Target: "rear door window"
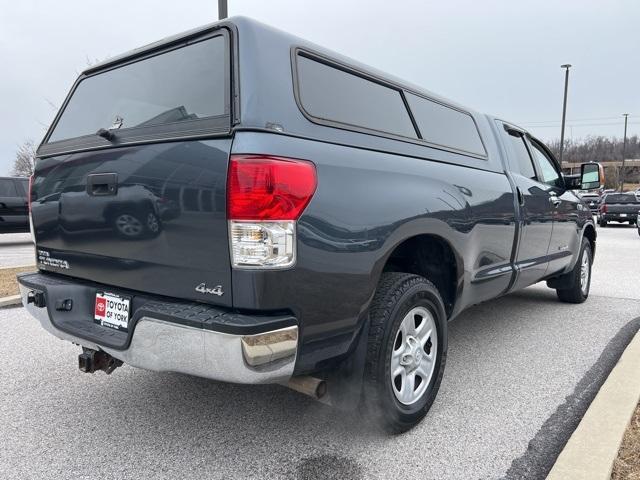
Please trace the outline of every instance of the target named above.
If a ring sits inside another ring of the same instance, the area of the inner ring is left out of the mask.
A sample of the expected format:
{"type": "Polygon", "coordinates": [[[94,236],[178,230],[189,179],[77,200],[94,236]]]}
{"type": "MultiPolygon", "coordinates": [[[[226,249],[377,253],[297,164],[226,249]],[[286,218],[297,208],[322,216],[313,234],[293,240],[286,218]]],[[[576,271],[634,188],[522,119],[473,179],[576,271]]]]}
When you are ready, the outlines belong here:
{"type": "Polygon", "coordinates": [[[0,179],[0,197],[16,197],[18,196],[15,185],[12,179],[0,179]]]}
{"type": "Polygon", "coordinates": [[[338,123],[417,139],[416,132],[399,90],[395,89],[360,76],[298,54],[297,61],[298,86],[300,103],[307,114],[319,120],[338,123]]]}
{"type": "Polygon", "coordinates": [[[201,124],[204,120],[226,118],[227,130],[230,124],[228,51],[226,34],[216,36],[93,74],[79,81],[57,122],[47,139],[48,143],[86,136],[98,137],[94,135],[100,128],[111,129],[118,136],[133,132],[139,135],[146,134],[155,127],[164,127],[160,131],[165,138],[169,133],[184,134],[202,133],[211,123],[201,124]]]}
{"type": "Polygon", "coordinates": [[[28,180],[24,180],[20,179],[15,181],[19,196],[27,196],[28,188],[28,180]]]}
{"type": "Polygon", "coordinates": [[[520,132],[512,130],[506,130],[505,136],[510,145],[512,153],[509,157],[511,169],[512,171],[530,179],[536,179],[536,174],[532,160],[525,143],[523,135],[520,132]]]}
{"type": "Polygon", "coordinates": [[[407,101],[416,121],[418,128],[423,139],[428,142],[480,155],[486,155],[481,138],[475,123],[471,115],[442,104],[410,93],[405,93],[407,101]]]}

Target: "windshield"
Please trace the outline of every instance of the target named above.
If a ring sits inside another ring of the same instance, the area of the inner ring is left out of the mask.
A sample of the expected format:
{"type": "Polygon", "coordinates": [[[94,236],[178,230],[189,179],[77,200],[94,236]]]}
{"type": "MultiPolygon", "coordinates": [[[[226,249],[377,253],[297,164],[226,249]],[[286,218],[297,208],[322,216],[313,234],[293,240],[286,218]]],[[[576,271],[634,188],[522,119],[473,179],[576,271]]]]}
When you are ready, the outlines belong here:
{"type": "Polygon", "coordinates": [[[226,99],[225,39],[221,35],[88,77],[79,83],[53,131],[48,141],[52,142],[96,133],[100,129],[122,129],[186,121],[228,114],[226,99]]]}

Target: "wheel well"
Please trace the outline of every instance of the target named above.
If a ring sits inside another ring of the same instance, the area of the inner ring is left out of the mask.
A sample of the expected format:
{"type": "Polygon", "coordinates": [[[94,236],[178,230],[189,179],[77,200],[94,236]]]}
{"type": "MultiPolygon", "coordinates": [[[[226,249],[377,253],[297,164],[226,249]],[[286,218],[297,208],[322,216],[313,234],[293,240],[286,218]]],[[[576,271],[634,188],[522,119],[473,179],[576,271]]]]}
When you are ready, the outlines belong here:
{"type": "Polygon", "coordinates": [[[593,258],[595,256],[596,244],[596,235],[595,228],[591,225],[587,225],[584,232],[584,237],[588,239],[590,243],[593,258]]]}
{"type": "Polygon", "coordinates": [[[450,245],[440,237],[429,235],[421,235],[407,239],[397,246],[388,258],[383,271],[390,271],[411,273],[423,276],[430,280],[438,289],[444,301],[447,315],[450,315],[456,300],[458,272],[456,257],[450,245]]]}

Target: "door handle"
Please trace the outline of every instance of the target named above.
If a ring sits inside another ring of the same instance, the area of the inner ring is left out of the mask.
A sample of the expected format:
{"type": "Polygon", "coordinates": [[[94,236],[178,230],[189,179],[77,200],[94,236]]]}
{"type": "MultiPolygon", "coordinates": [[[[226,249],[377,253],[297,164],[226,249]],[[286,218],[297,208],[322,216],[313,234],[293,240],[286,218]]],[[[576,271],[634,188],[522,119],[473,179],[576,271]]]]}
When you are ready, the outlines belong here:
{"type": "Polygon", "coordinates": [[[101,173],[99,174],[91,174],[87,176],[87,185],[86,189],[88,194],[92,196],[100,196],[117,195],[117,173],[101,173]]]}
{"type": "Polygon", "coordinates": [[[554,206],[552,207],[556,208],[561,204],[561,200],[555,195],[550,195],[549,200],[549,202],[554,206]]]}

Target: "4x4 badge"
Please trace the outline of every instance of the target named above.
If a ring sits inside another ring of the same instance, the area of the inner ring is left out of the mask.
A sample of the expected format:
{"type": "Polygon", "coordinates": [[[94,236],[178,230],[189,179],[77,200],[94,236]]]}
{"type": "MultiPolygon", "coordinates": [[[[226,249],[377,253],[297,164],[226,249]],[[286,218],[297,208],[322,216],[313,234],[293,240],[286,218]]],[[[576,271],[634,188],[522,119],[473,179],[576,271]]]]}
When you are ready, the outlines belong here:
{"type": "Polygon", "coordinates": [[[224,293],[221,285],[219,285],[213,288],[208,288],[205,283],[200,283],[195,289],[197,292],[205,294],[211,294],[219,296],[222,296],[224,293]]]}

